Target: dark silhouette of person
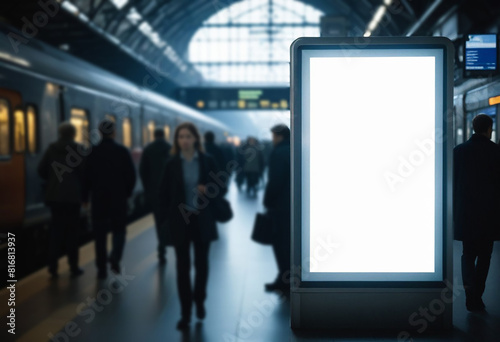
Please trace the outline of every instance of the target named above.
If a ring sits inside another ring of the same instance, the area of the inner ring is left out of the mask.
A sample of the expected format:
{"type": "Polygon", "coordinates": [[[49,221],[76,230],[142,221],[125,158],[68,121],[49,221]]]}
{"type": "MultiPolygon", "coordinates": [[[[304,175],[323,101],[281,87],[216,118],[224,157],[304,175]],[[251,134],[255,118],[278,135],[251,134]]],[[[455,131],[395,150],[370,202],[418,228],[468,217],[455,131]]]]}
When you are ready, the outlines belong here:
{"type": "Polygon", "coordinates": [[[48,263],[49,271],[53,278],[58,278],[58,260],[62,242],[64,241],[72,278],[81,275],[83,271],[78,265],[78,259],[80,219],[80,213],[82,198],[82,188],[84,159],[78,151],[82,151],[83,146],[78,145],[74,140],[76,135],[76,129],[70,122],[63,122],[58,127],[59,139],[49,146],[38,166],[38,175],[46,181],[45,203],[51,208],[52,222],[49,232],[49,248],[48,263]]]}
{"type": "Polygon", "coordinates": [[[163,129],[159,128],[154,131],[155,140],[144,149],[139,167],[139,172],[144,189],[146,201],[147,205],[152,209],[154,217],[156,230],[158,241],[158,257],[161,265],[166,264],[166,227],[163,227],[160,219],[159,194],[158,192],[165,164],[169,157],[171,146],[165,139],[165,134],[163,129]]]}
{"type": "Polygon", "coordinates": [[[115,273],[120,273],[120,265],[125,243],[128,204],[127,200],[132,194],[136,180],[135,168],[130,153],[126,147],[115,142],[115,124],[108,120],[103,120],[99,125],[99,129],[102,139],[98,145],[94,146],[86,161],[85,167],[84,190],[84,199],[86,207],[90,196],[91,201],[92,223],[95,236],[96,264],[98,271],[98,278],[103,279],[107,277],[107,261],[109,261],[111,270],[115,273]],[[113,232],[113,246],[109,258],[107,258],[106,245],[107,232],[113,232]]]}
{"type": "Polygon", "coordinates": [[[271,130],[273,137],[272,139],[274,147],[270,155],[268,173],[268,182],[266,186],[264,198],[264,205],[272,222],[274,237],[273,248],[279,271],[278,275],[273,283],[269,283],[264,286],[267,291],[280,290],[289,290],[289,281],[286,281],[286,274],[290,269],[290,245],[291,241],[290,232],[290,205],[291,200],[290,193],[290,129],[285,125],[281,124],[274,126],[271,130]]]}
{"type": "Polygon", "coordinates": [[[177,329],[184,330],[188,328],[191,320],[191,311],[194,300],[196,308],[196,314],[199,319],[203,319],[206,314],[204,303],[206,296],[206,289],[208,278],[208,263],[210,242],[219,238],[217,229],[210,204],[215,196],[221,196],[222,192],[215,185],[209,175],[218,173],[217,163],[213,158],[202,151],[200,136],[196,127],[191,123],[187,122],[180,125],[176,128],[171,158],[167,161],[160,188],[160,201],[163,215],[162,217],[168,230],[169,238],[174,246],[177,262],[177,283],[181,307],[181,318],[177,325],[177,329]],[[190,252],[191,242],[194,247],[194,263],[196,272],[193,291],[191,284],[190,275],[191,264],[190,252]]]}
{"type": "MultiPolygon", "coordinates": [[[[227,142],[223,142],[220,146],[224,154],[224,163],[222,167],[221,165],[221,169],[224,169],[224,166],[231,165],[233,165],[229,163],[233,163],[236,162],[234,145],[233,145],[226,141],[227,142]]],[[[229,172],[229,177],[231,177],[234,170],[231,168],[228,170],[227,166],[225,171],[229,172]]]]}
{"type": "Polygon", "coordinates": [[[244,153],[245,157],[243,168],[247,186],[246,189],[247,194],[250,196],[257,197],[257,186],[265,167],[264,162],[263,154],[256,138],[250,137],[248,139],[244,153]]]}
{"type": "Polygon", "coordinates": [[[246,141],[236,148],[235,159],[239,167],[235,170],[236,174],[235,181],[237,185],[238,191],[241,191],[242,186],[245,181],[245,173],[243,169],[243,165],[244,166],[246,162],[245,155],[248,145],[247,141],[246,141]]]}
{"type": "MultiPolygon", "coordinates": [[[[204,148],[205,146],[205,152],[214,158],[217,164],[217,167],[221,170],[226,170],[228,161],[226,160],[226,156],[222,148],[215,144],[215,136],[213,132],[207,131],[204,136],[205,140],[204,148]]],[[[224,181],[226,185],[222,191],[226,192],[228,185],[230,174],[224,181]]]]}
{"type": "Polygon", "coordinates": [[[224,153],[220,147],[215,144],[215,136],[213,132],[209,131],[207,131],[204,136],[204,142],[205,152],[213,157],[217,163],[220,169],[224,169],[225,167],[226,159],[224,155],[224,153]]]}
{"type": "Polygon", "coordinates": [[[498,240],[500,236],[500,228],[497,221],[497,215],[500,204],[500,181],[498,176],[500,172],[500,147],[491,141],[493,120],[485,114],[479,114],[473,120],[474,133],[468,141],[455,147],[454,152],[453,204],[454,234],[455,239],[463,242],[462,267],[462,276],[466,297],[466,306],[469,311],[483,310],[485,306],[482,298],[489,269],[494,240],[498,240]]]}

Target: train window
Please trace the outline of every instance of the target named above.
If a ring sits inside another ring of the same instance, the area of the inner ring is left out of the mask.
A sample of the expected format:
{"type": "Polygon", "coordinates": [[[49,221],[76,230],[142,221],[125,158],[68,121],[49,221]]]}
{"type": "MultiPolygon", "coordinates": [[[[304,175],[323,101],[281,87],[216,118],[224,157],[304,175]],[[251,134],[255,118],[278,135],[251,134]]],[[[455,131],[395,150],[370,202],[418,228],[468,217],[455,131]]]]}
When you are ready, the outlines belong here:
{"type": "Polygon", "coordinates": [[[25,138],[26,140],[25,131],[25,118],[24,113],[21,109],[17,109],[14,113],[14,148],[15,152],[22,153],[25,151],[25,138]]]}
{"type": "Polygon", "coordinates": [[[0,99],[0,157],[4,157],[10,155],[10,138],[9,123],[10,119],[9,110],[9,105],[7,101],[3,99],[0,99]]]}
{"type": "Polygon", "coordinates": [[[82,109],[72,108],[71,111],[71,115],[70,122],[75,126],[76,130],[76,134],[75,141],[84,145],[87,146],[89,145],[89,136],[88,131],[89,125],[88,116],[86,112],[82,109]]]}
{"type": "Polygon", "coordinates": [[[116,116],[115,116],[111,114],[105,114],[105,119],[110,121],[114,123],[116,123],[116,116]]]}
{"type": "Polygon", "coordinates": [[[32,106],[28,106],[26,111],[27,123],[28,145],[28,150],[31,154],[35,154],[37,151],[37,129],[36,112],[34,107],[32,106]]]}
{"type": "Polygon", "coordinates": [[[169,125],[165,125],[164,127],[165,139],[168,141],[170,141],[170,127],[169,125]]]}
{"type": "Polygon", "coordinates": [[[148,124],[147,128],[148,130],[148,141],[151,142],[154,140],[155,123],[154,121],[150,121],[148,124]]]}
{"type": "Polygon", "coordinates": [[[129,118],[124,118],[123,121],[123,143],[125,147],[131,148],[132,146],[132,131],[131,122],[129,118]]]}

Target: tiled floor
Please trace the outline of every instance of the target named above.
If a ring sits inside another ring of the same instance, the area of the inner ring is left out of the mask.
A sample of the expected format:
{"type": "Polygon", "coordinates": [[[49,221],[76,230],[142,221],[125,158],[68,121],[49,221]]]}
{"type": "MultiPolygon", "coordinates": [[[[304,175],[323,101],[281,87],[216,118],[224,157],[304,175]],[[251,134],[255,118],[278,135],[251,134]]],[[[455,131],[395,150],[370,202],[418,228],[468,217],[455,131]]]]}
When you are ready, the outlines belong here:
{"type": "MultiPolygon", "coordinates": [[[[127,243],[123,263],[124,273],[120,276],[109,276],[105,282],[97,282],[94,262],[93,243],[81,248],[81,258],[85,273],[81,278],[70,280],[64,258],[60,261],[63,270],[58,280],[50,281],[46,268],[24,279],[17,284],[16,297],[16,341],[125,341],[217,341],[226,342],[259,341],[353,341],[397,341],[397,332],[382,333],[359,332],[339,333],[323,332],[292,332],[289,327],[289,300],[283,295],[264,292],[263,284],[274,279],[277,270],[271,248],[255,244],[249,239],[255,212],[262,210],[260,193],[259,199],[251,199],[232,188],[229,195],[236,216],[227,224],[219,226],[220,239],[211,245],[207,309],[207,318],[201,323],[196,321],[194,315],[190,333],[182,334],[175,329],[180,312],[175,281],[175,260],[173,249],[168,248],[168,265],[163,269],[158,265],[155,248],[156,239],[151,216],[146,217],[129,226],[127,243]]],[[[465,310],[463,291],[454,304],[454,329],[446,334],[419,336],[413,333],[413,341],[500,341],[500,246],[495,246],[491,269],[484,298],[489,312],[481,314],[470,314],[465,310]]],[[[455,241],[455,281],[460,287],[460,244],[455,241]]],[[[2,324],[1,341],[12,340],[13,335],[7,334],[6,327],[2,324]]],[[[7,293],[5,289],[0,292],[1,303],[7,302],[7,293]]],[[[0,306],[2,318],[7,315],[7,306],[0,306]]]]}

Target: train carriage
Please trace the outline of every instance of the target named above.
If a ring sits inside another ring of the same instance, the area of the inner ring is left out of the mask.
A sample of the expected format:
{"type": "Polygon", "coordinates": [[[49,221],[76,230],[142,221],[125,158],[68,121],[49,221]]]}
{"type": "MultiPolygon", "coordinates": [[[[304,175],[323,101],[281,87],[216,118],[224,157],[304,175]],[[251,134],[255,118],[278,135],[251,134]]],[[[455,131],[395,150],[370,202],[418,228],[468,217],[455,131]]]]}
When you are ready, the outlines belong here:
{"type": "MultiPolygon", "coordinates": [[[[2,231],[31,226],[48,220],[49,213],[43,202],[43,183],[35,170],[48,145],[57,139],[57,125],[63,121],[71,121],[77,128],[77,141],[88,146],[99,141],[97,129],[99,122],[105,118],[115,121],[117,128],[116,140],[129,148],[137,168],[144,147],[154,139],[153,135],[155,128],[163,128],[170,143],[176,126],[182,121],[191,121],[200,127],[201,132],[212,129],[222,142],[229,130],[225,125],[196,111],[149,90],[139,87],[124,79],[35,40],[31,40],[28,45],[21,46],[16,54],[7,37],[8,28],[1,27],[5,34],[0,35],[0,190],[0,227],[2,231]]],[[[142,186],[139,181],[130,202],[130,215],[136,214],[143,209],[142,186]]]]}

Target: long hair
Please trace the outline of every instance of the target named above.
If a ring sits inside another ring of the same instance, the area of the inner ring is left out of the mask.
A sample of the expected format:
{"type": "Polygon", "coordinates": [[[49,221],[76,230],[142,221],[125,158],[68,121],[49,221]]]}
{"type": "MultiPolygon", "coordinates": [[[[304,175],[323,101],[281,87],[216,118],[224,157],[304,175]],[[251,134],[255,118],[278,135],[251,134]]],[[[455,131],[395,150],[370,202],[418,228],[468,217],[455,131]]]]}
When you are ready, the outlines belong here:
{"type": "Polygon", "coordinates": [[[203,150],[201,142],[201,137],[198,131],[198,130],[194,124],[190,122],[184,122],[177,126],[174,136],[174,141],[173,146],[171,151],[171,155],[176,155],[180,154],[181,149],[180,148],[178,140],[180,130],[185,129],[189,130],[190,133],[194,136],[196,140],[194,146],[195,150],[201,152],[203,152],[203,150]]]}

